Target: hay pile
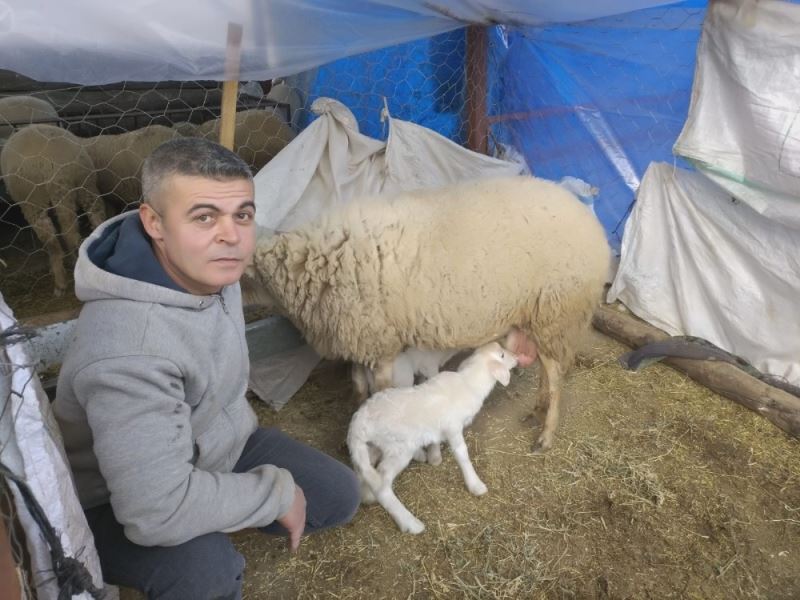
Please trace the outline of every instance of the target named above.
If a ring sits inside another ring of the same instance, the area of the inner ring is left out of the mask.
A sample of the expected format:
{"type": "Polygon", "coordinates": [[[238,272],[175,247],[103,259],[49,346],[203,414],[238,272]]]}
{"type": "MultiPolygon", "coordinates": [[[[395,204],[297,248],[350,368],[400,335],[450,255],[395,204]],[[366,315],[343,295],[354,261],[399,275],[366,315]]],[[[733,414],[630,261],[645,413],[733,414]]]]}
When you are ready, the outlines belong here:
{"type": "MultiPolygon", "coordinates": [[[[637,374],[622,371],[615,360],[626,348],[598,334],[586,343],[565,388],[565,413],[554,450],[542,456],[528,452],[535,435],[527,417],[536,387],[536,371],[530,369],[516,376],[507,390],[497,389],[467,434],[467,443],[478,473],[489,488],[489,494],[478,499],[467,493],[456,464],[447,451],[441,467],[414,464],[395,482],[396,493],[428,527],[421,536],[402,535],[380,506],[363,507],[347,527],[305,538],[298,556],[287,555],[284,541],[253,532],[236,533],[233,540],[247,559],[245,598],[713,598],[798,598],[800,589],[795,567],[800,550],[800,456],[798,442],[755,414],[699,386],[670,369],[657,364],[637,374]]],[[[343,440],[352,409],[345,370],[334,370],[316,375],[279,414],[254,402],[263,425],[279,425],[289,433],[347,461],[343,440]]]]}

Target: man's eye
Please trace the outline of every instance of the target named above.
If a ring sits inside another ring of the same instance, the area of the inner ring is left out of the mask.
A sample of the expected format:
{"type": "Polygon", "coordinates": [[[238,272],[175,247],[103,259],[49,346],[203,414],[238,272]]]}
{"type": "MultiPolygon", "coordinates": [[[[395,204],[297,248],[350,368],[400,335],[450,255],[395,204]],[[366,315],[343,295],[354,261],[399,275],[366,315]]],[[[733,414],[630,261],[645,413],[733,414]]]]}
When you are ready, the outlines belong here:
{"type": "Polygon", "coordinates": [[[239,221],[245,222],[249,222],[253,220],[254,216],[252,213],[248,212],[240,212],[242,213],[238,213],[237,217],[239,221]]]}
{"type": "Polygon", "coordinates": [[[213,218],[211,215],[207,214],[202,214],[195,217],[195,221],[196,221],[202,224],[208,224],[212,222],[213,218]]]}

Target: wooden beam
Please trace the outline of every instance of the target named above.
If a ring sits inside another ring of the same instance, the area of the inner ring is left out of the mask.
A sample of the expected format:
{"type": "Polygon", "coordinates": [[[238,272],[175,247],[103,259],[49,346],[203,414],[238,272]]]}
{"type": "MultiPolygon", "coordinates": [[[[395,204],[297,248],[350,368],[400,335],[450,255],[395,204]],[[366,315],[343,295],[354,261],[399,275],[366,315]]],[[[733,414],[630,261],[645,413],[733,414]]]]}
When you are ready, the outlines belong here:
{"type": "Polygon", "coordinates": [[[239,75],[240,71],[241,44],[243,29],[241,25],[234,23],[228,23],[225,71],[226,79],[223,84],[223,89],[221,107],[221,117],[219,139],[219,143],[232,151],[234,146],[236,107],[238,96],[239,75]]]}
{"type": "Polygon", "coordinates": [[[476,152],[487,154],[489,128],[487,114],[488,77],[487,72],[488,50],[488,37],[486,27],[473,25],[468,27],[466,35],[466,90],[465,111],[467,116],[468,128],[467,147],[476,152]]]}
{"type": "MultiPolygon", "coordinates": [[[[721,395],[733,400],[760,414],[780,428],[795,437],[800,437],[800,398],[764,382],[729,363],[714,361],[704,361],[680,358],[665,358],[661,362],[683,373],[721,395]]],[[[669,339],[669,335],[661,330],[631,315],[622,313],[607,306],[602,306],[594,313],[593,326],[603,333],[636,349],[648,343],[669,339]]]]}

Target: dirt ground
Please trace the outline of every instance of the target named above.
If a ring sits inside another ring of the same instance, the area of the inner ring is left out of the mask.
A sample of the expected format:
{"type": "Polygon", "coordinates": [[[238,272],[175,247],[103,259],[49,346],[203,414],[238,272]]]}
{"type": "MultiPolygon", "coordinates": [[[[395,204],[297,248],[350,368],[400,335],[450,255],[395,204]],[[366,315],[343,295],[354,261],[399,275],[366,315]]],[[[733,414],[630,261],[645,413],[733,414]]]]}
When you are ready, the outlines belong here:
{"type": "Polygon", "coordinates": [[[75,256],[69,256],[65,263],[68,280],[67,290],[63,297],[57,298],[53,296],[54,282],[46,253],[33,238],[32,232],[26,229],[11,236],[7,231],[0,239],[0,292],[17,319],[22,319],[77,308],[81,305],[74,294],[74,283],[72,277],[75,256]]]}
{"type": "MultiPolygon", "coordinates": [[[[623,371],[615,360],[627,348],[596,333],[586,342],[566,383],[564,416],[554,449],[542,456],[529,453],[535,432],[527,417],[537,383],[536,368],[518,372],[507,389],[497,387],[466,436],[475,467],[490,491],[479,499],[467,493],[455,461],[446,451],[443,465],[412,464],[395,482],[397,495],[427,526],[420,536],[401,534],[385,511],[378,505],[362,507],[348,526],[304,538],[298,555],[289,555],[284,541],[251,530],[234,535],[235,545],[246,556],[245,598],[477,598],[800,598],[800,579],[796,576],[800,545],[800,454],[798,443],[758,415],[695,384],[666,366],[654,365],[636,374],[623,371]]],[[[347,461],[343,443],[352,408],[345,372],[339,368],[318,371],[284,409],[277,413],[254,400],[262,425],[277,425],[294,436],[347,461]]]]}

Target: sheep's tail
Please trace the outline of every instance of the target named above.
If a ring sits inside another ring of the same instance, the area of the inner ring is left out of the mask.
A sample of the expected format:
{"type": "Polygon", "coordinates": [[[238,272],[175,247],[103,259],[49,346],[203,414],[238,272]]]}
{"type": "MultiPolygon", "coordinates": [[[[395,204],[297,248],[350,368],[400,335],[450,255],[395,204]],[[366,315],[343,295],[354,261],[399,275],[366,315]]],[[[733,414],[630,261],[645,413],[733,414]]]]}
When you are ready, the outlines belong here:
{"type": "Polygon", "coordinates": [[[363,428],[359,426],[358,413],[354,418],[348,433],[347,443],[350,451],[351,461],[355,471],[362,482],[366,483],[373,492],[377,492],[380,488],[382,484],[382,477],[371,463],[367,437],[363,434],[363,428]]]}

